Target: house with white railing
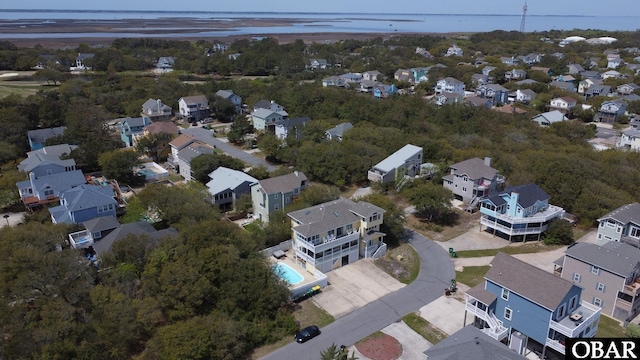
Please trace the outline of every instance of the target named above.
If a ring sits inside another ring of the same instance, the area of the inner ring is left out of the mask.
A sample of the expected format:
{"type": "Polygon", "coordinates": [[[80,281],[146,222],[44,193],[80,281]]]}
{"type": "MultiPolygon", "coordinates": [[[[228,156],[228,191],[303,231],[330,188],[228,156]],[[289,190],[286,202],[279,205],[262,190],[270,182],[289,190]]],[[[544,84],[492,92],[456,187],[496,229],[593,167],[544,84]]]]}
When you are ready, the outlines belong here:
{"type": "Polygon", "coordinates": [[[549,204],[550,196],[535,183],[510,187],[480,201],[481,224],[494,234],[498,234],[508,238],[511,243],[513,237],[524,239],[533,235],[539,240],[542,233],[547,230],[551,221],[555,219],[562,219],[565,212],[563,208],[549,204]]]}
{"type": "Polygon", "coordinates": [[[491,157],[485,157],[484,160],[479,158],[473,158],[451,165],[449,168],[450,173],[443,177],[443,187],[452,191],[455,198],[468,204],[467,211],[474,211],[480,199],[502,189],[506,180],[504,176],[500,175],[497,170],[491,167],[491,157]]]}
{"type": "Polygon", "coordinates": [[[324,273],[345,265],[352,263],[362,258],[379,258],[386,254],[387,244],[383,242],[385,234],[379,230],[383,222],[384,209],[364,201],[355,202],[349,199],[341,198],[336,200],[288,213],[291,220],[293,245],[295,256],[294,261],[312,274],[317,270],[324,273]]]}
{"type": "Polygon", "coordinates": [[[491,262],[491,267],[484,277],[484,282],[468,290],[465,296],[465,324],[469,315],[473,316],[473,324],[495,340],[507,342],[511,348],[524,355],[525,346],[542,349],[542,358],[551,351],[555,352],[564,359],[566,338],[591,338],[596,335],[601,311],[599,307],[582,300],[582,288],[572,282],[559,277],[504,253],[498,253],[491,262]]]}

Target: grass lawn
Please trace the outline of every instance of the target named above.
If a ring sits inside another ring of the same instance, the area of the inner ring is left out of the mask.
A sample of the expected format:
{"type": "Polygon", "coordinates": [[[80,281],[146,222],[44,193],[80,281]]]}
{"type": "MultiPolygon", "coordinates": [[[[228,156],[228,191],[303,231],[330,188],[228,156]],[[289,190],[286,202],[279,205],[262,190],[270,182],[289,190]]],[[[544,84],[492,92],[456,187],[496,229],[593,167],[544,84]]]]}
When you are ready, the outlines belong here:
{"type": "MultiPolygon", "coordinates": [[[[331,323],[335,320],[332,316],[322,309],[318,307],[310,300],[305,300],[298,304],[298,308],[294,312],[294,316],[299,325],[299,328],[303,328],[312,325],[316,325],[321,328],[331,323]]],[[[291,334],[272,344],[266,345],[256,349],[253,353],[251,359],[258,359],[294,341],[294,334],[291,334]]]]}
{"type": "Polygon", "coordinates": [[[473,287],[479,284],[484,280],[484,276],[491,266],[474,266],[464,267],[464,270],[461,272],[456,271],[456,281],[460,283],[464,284],[470,287],[473,287]]]}
{"type": "Polygon", "coordinates": [[[456,251],[457,256],[460,258],[468,258],[490,256],[495,256],[499,252],[507,253],[511,255],[544,252],[555,250],[562,247],[561,245],[551,245],[547,246],[540,242],[540,243],[527,244],[514,246],[508,246],[496,249],[467,250],[456,251]]]}
{"type": "Polygon", "coordinates": [[[414,249],[408,244],[403,244],[388,251],[386,256],[375,261],[375,264],[397,280],[405,284],[409,284],[417,278],[420,268],[420,258],[414,249]]]}
{"type": "Polygon", "coordinates": [[[620,325],[620,322],[607,316],[601,315],[600,318],[597,332],[595,337],[602,338],[626,338],[626,332],[624,327],[620,325]]]}
{"type": "Polygon", "coordinates": [[[432,325],[426,320],[418,315],[414,313],[409,313],[401,319],[412,329],[426,339],[426,340],[435,345],[447,337],[448,335],[432,325]]]}

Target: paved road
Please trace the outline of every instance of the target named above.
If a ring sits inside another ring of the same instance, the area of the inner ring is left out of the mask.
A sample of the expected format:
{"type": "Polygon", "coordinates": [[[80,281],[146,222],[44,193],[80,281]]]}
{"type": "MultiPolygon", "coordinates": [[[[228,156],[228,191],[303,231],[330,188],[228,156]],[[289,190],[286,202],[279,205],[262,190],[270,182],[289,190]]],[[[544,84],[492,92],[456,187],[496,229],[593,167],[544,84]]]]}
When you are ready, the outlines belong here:
{"type": "Polygon", "coordinates": [[[263,165],[270,171],[276,170],[278,167],[237,148],[212,136],[212,131],[199,127],[192,127],[190,128],[181,130],[182,133],[190,135],[203,142],[214,146],[232,157],[237,158],[252,166],[263,165]]]}
{"type": "Polygon", "coordinates": [[[351,345],[374,332],[380,330],[397,321],[403,316],[411,312],[417,311],[422,307],[443,295],[444,290],[455,276],[454,268],[448,253],[439,245],[408,229],[409,234],[407,240],[419,254],[421,261],[418,278],[411,284],[395,292],[385,296],[353,312],[338,319],[332,323],[321,329],[322,335],[303,344],[292,343],[273,352],[261,359],[266,360],[316,360],[320,358],[320,353],[334,343],[338,345],[351,345]]]}

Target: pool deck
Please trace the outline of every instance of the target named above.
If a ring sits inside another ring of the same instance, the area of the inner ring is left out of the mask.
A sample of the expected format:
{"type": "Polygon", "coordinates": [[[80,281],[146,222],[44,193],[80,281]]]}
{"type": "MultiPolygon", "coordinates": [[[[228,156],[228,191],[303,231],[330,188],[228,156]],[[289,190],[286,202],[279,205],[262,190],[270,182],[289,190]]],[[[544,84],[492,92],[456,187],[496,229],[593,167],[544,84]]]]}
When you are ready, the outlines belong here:
{"type": "Polygon", "coordinates": [[[274,258],[276,257],[270,256],[268,257],[269,261],[274,264],[279,262],[287,265],[303,276],[303,281],[294,285],[289,286],[291,289],[295,288],[309,284],[317,280],[314,275],[310,273],[305,269],[296,264],[293,259],[293,255],[294,251],[291,249],[285,250],[285,256],[279,259],[274,258]]]}

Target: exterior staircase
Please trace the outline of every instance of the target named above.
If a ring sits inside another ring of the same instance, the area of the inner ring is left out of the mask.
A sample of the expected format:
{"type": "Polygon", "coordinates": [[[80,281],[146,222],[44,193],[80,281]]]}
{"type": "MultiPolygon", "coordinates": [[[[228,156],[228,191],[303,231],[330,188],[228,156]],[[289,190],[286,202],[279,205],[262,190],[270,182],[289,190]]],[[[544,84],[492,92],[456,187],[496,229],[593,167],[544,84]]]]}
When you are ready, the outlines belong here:
{"type": "Polygon", "coordinates": [[[473,211],[477,205],[481,198],[477,196],[475,196],[469,203],[465,209],[465,211],[469,212],[473,212],[473,211]]]}

